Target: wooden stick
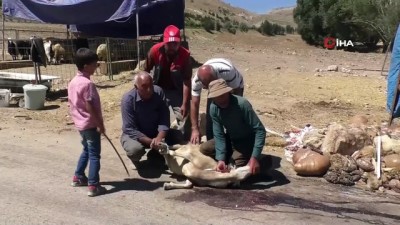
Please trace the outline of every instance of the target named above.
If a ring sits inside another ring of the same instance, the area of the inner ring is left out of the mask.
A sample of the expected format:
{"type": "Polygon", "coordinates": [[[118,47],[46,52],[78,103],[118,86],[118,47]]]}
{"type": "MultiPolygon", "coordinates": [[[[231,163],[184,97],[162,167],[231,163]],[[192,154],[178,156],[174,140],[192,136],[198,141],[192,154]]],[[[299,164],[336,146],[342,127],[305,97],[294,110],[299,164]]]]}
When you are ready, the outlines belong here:
{"type": "Polygon", "coordinates": [[[377,157],[376,155],[377,161],[375,171],[376,174],[378,179],[380,179],[381,175],[381,137],[379,134],[377,141],[378,142],[377,145],[377,152],[376,150],[377,157]]]}

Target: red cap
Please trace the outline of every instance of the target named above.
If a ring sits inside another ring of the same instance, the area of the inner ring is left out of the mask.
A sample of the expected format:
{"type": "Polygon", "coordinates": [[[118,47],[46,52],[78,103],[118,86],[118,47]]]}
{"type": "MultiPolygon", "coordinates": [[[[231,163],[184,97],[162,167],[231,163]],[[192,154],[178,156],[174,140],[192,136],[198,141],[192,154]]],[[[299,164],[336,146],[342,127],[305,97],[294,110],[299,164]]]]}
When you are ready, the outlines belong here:
{"type": "Polygon", "coordinates": [[[169,25],[169,26],[165,28],[163,37],[163,41],[166,42],[180,42],[181,38],[180,37],[180,29],[173,25],[169,25]]]}

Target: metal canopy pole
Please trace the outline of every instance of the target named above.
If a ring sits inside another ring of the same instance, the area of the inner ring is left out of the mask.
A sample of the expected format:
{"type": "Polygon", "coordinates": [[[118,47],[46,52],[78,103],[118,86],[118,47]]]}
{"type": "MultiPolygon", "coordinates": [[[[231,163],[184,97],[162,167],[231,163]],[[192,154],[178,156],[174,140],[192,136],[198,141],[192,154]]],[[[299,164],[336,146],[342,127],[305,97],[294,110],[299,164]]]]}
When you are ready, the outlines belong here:
{"type": "Polygon", "coordinates": [[[107,36],[106,40],[107,58],[107,63],[106,61],[107,67],[107,73],[109,77],[109,80],[113,80],[112,62],[111,55],[111,46],[109,38],[107,36]]]}
{"type": "Polygon", "coordinates": [[[137,5],[136,6],[136,30],[137,32],[136,31],[137,38],[136,36],[137,42],[137,66],[140,62],[140,53],[139,36],[139,5],[138,1],[136,1],[137,5]]]}
{"type": "Polygon", "coordinates": [[[3,53],[2,51],[3,56],[2,59],[4,62],[5,58],[5,16],[3,11],[2,18],[2,41],[3,39],[2,47],[3,53]]]}

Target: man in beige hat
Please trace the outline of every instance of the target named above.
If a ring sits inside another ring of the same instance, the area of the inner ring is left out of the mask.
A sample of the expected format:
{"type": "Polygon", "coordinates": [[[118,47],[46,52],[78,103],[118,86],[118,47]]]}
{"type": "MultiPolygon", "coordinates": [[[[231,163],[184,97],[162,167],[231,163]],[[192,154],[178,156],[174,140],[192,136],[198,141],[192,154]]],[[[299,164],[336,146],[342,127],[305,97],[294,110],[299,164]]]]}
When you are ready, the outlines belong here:
{"type": "MultiPolygon", "coordinates": [[[[217,170],[223,172],[227,170],[226,164],[231,158],[237,167],[249,165],[253,174],[257,174],[260,170],[259,159],[265,143],[266,131],[264,126],[254,111],[251,104],[243,97],[231,94],[232,88],[228,86],[225,80],[221,79],[213,80],[209,85],[209,89],[208,98],[213,99],[210,108],[210,115],[212,119],[213,125],[214,140],[208,142],[215,142],[215,158],[218,162],[217,170]]],[[[202,145],[201,150],[203,154],[212,156],[214,152],[210,152],[209,144],[207,142],[202,145]]]]}

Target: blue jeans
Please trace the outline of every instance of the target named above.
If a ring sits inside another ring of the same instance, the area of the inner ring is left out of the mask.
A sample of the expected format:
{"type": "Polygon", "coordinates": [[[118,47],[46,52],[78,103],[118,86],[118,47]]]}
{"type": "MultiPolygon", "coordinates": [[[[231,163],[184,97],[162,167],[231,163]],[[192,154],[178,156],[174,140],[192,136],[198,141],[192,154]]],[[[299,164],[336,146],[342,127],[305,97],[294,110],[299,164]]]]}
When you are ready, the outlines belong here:
{"type": "Polygon", "coordinates": [[[75,176],[79,178],[86,178],[85,173],[85,169],[90,161],[89,168],[88,185],[98,185],[99,183],[100,159],[101,147],[100,132],[99,134],[95,128],[84,130],[79,132],[82,138],[81,142],[83,146],[83,150],[80,156],[77,167],[75,172],[75,176]]]}

